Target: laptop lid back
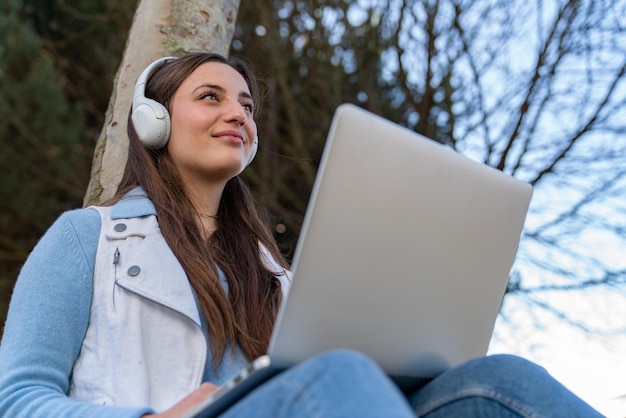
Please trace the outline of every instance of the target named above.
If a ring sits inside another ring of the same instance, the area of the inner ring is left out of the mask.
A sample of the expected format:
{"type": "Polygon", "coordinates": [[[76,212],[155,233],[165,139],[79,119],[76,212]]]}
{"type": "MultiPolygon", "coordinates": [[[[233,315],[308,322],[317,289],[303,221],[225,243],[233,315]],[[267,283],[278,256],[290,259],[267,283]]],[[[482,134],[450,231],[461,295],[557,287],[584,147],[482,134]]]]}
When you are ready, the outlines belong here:
{"type": "Polygon", "coordinates": [[[294,277],[288,297],[284,299],[270,344],[269,352],[273,362],[288,367],[325,350],[336,348],[356,349],[372,357],[390,375],[431,376],[467,360],[486,353],[519,241],[532,191],[530,186],[492,168],[469,159],[435,142],[355,106],[345,104],[338,108],[333,119],[292,264],[294,277]]]}

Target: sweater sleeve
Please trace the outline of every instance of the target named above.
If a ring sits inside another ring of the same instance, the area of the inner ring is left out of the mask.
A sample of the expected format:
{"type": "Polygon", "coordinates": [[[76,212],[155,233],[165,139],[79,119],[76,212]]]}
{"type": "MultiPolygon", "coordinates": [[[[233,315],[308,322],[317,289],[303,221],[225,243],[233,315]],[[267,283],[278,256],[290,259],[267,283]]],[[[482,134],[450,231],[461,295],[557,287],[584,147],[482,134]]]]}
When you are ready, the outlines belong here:
{"type": "Polygon", "coordinates": [[[74,401],[67,396],[73,364],[78,356],[89,320],[93,285],[93,274],[101,223],[99,214],[94,209],[78,209],[63,214],[50,228],[34,248],[23,266],[13,291],[3,337],[0,343],[0,417],[24,418],[55,417],[65,418],[82,417],[132,418],[155,412],[148,408],[124,408],[95,405],[74,401]]]}

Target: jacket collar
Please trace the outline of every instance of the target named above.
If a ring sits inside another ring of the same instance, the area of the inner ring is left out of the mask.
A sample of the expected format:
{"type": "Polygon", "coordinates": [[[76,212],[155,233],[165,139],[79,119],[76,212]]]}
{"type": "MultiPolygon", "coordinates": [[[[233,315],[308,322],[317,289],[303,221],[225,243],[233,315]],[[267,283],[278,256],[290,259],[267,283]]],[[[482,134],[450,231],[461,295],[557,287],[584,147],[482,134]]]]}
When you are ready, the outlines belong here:
{"type": "Polygon", "coordinates": [[[142,187],[138,186],[130,191],[118,202],[113,206],[110,215],[111,219],[124,219],[140,217],[152,215],[156,215],[156,210],[151,200],[150,200],[142,187]]]}

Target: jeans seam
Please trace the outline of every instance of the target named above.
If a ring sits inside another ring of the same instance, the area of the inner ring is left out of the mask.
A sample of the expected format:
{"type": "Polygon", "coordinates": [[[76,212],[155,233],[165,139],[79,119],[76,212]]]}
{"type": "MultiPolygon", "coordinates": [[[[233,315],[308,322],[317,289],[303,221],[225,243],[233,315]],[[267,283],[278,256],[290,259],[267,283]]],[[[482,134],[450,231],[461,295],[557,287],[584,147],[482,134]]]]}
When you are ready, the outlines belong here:
{"type": "MultiPolygon", "coordinates": [[[[291,405],[299,404],[304,395],[305,397],[310,390],[310,387],[320,373],[317,369],[315,372],[303,379],[295,379],[292,377],[286,378],[283,384],[289,387],[293,390],[293,395],[291,396],[290,409],[291,405]]],[[[321,417],[317,400],[309,396],[309,400],[305,403],[307,416],[312,418],[321,417]]]]}
{"type": "Polygon", "coordinates": [[[489,386],[483,386],[477,385],[456,392],[447,396],[444,396],[433,399],[417,408],[416,412],[418,416],[425,415],[441,407],[446,404],[469,398],[482,398],[498,402],[503,406],[525,418],[541,418],[541,415],[530,406],[512,397],[506,396],[495,390],[489,386]]]}

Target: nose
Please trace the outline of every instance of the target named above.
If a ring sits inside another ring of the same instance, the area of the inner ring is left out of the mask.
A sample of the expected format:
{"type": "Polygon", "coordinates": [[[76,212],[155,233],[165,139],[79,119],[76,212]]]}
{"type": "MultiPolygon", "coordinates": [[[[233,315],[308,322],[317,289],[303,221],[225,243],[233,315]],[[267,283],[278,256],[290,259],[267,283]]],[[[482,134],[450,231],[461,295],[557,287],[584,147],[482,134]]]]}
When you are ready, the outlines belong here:
{"type": "Polygon", "coordinates": [[[242,126],[246,121],[248,116],[243,106],[237,101],[233,101],[228,107],[226,114],[227,121],[232,123],[236,123],[242,126]]]}

